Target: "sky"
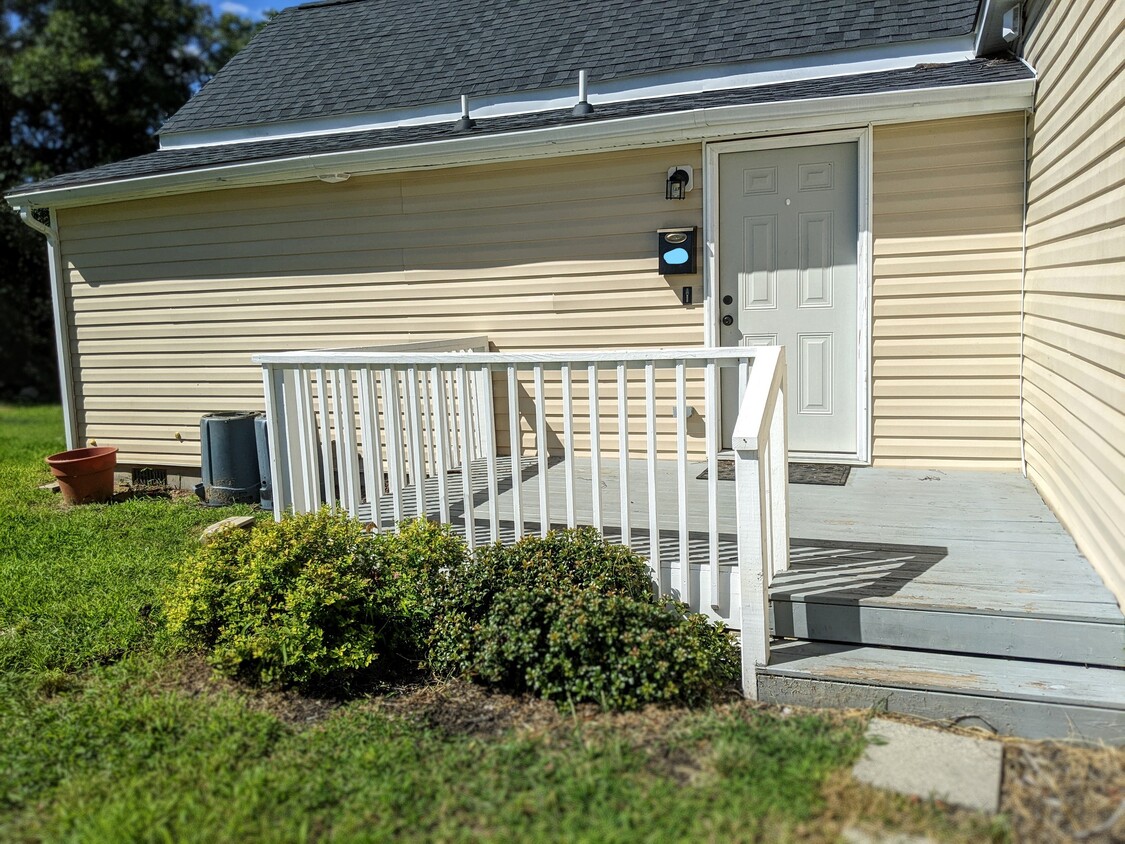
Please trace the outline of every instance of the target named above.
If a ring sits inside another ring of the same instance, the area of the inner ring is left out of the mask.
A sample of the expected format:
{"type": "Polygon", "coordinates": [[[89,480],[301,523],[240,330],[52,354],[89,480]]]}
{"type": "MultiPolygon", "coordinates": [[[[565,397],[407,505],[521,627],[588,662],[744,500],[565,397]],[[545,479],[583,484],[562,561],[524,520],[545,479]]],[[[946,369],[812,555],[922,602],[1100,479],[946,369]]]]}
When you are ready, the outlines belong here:
{"type": "Polygon", "coordinates": [[[257,20],[261,17],[263,12],[268,9],[278,10],[301,2],[301,0],[237,0],[211,0],[210,4],[216,13],[227,11],[257,20]]]}

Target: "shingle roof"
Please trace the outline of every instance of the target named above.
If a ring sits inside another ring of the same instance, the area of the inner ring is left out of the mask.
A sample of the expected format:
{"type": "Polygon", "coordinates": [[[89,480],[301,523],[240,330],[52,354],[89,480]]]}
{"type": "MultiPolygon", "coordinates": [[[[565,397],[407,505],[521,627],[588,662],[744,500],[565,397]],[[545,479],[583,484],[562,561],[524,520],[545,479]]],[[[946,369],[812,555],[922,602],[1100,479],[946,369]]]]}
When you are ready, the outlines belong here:
{"type": "Polygon", "coordinates": [[[589,69],[592,90],[606,80],[698,66],[803,55],[837,49],[963,35],[973,30],[980,0],[587,0],[330,0],[284,10],[209,83],[163,126],[162,133],[235,127],[456,101],[458,95],[490,96],[573,84],[578,69],[589,69]]]}
{"type": "MultiPolygon", "coordinates": [[[[1024,80],[1035,78],[1027,66],[1017,60],[981,59],[942,65],[920,65],[914,68],[785,83],[599,106],[591,116],[574,118],[569,109],[479,120],[471,135],[494,135],[517,131],[724,106],[762,104],[877,93],[1024,80]]],[[[399,146],[467,137],[450,123],[412,126],[347,133],[218,145],[165,149],[135,158],[53,178],[13,190],[14,195],[242,163],[399,146]]]]}

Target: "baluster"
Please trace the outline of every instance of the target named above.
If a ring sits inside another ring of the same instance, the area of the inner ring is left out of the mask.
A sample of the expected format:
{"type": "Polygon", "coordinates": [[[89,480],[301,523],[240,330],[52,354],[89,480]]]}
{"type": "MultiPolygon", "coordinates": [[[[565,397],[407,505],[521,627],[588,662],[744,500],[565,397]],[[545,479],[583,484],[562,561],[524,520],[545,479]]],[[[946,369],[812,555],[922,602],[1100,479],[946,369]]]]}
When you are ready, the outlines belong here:
{"type": "Polygon", "coordinates": [[[499,541],[499,502],[497,452],[495,424],[495,412],[492,365],[485,364],[480,371],[481,401],[484,407],[480,422],[482,437],[482,444],[485,450],[490,533],[490,541],[494,543],[499,541]]]}
{"type": "Polygon", "coordinates": [[[548,481],[549,455],[547,443],[546,412],[546,405],[543,364],[535,364],[534,371],[536,418],[536,447],[537,453],[540,515],[540,535],[545,538],[551,526],[549,500],[549,488],[548,481]]]}
{"type": "Polygon", "coordinates": [[[416,515],[420,518],[426,518],[426,475],[421,413],[419,398],[418,372],[416,366],[411,366],[403,372],[406,388],[406,404],[407,434],[409,438],[410,476],[414,489],[416,515]]]}
{"type": "Polygon", "coordinates": [[[657,460],[656,400],[655,385],[655,362],[649,359],[645,364],[645,380],[647,459],[650,562],[653,572],[654,581],[661,595],[667,593],[663,579],[660,549],[660,535],[658,515],[657,460]]]}
{"type": "Polygon", "coordinates": [[[383,370],[384,419],[387,438],[387,462],[394,523],[395,528],[403,520],[404,512],[402,493],[404,484],[403,471],[401,408],[399,395],[397,371],[390,366],[383,370]]]}
{"type": "Polygon", "coordinates": [[[464,519],[466,538],[469,550],[475,549],[475,511],[471,476],[472,468],[470,453],[471,443],[468,428],[470,424],[469,411],[468,378],[464,364],[456,369],[459,412],[459,438],[461,453],[461,470],[464,501],[464,519]]]}
{"type": "MultiPolygon", "coordinates": [[[[676,444],[677,450],[677,472],[678,528],[681,601],[692,605],[690,553],[688,526],[687,443],[686,365],[684,360],[680,359],[675,362],[675,374],[677,434],[676,444]]],[[[693,610],[699,608],[693,605],[693,610]]]]}
{"type": "Polygon", "coordinates": [[[596,362],[591,362],[588,366],[588,381],[589,403],[591,480],[592,525],[600,532],[602,527],[601,481],[600,460],[600,419],[598,369],[596,362]]]}
{"type": "Polygon", "coordinates": [[[362,367],[358,372],[360,407],[360,433],[364,448],[363,475],[367,502],[371,510],[370,521],[378,529],[382,529],[379,520],[379,489],[381,485],[381,455],[375,446],[377,434],[378,422],[373,395],[373,387],[370,368],[362,367]]]}
{"type": "Polygon", "coordinates": [[[450,524],[450,514],[448,481],[448,442],[446,394],[444,383],[444,374],[440,367],[436,365],[431,368],[430,377],[434,402],[434,410],[435,422],[434,431],[436,438],[434,453],[436,461],[436,470],[440,518],[443,524],[450,524]]]}
{"type": "Polygon", "coordinates": [[[508,409],[513,511],[514,537],[517,542],[523,537],[521,442],[517,369],[515,363],[508,363],[507,369],[508,409]]]}
{"type": "Polygon", "coordinates": [[[627,363],[620,360],[617,364],[618,421],[619,457],[621,533],[621,542],[628,547],[632,547],[630,519],[629,471],[628,422],[627,363]]]}
{"type": "Polygon", "coordinates": [[[297,412],[299,421],[298,430],[298,439],[301,457],[302,470],[303,492],[307,512],[314,512],[319,509],[323,502],[320,493],[319,471],[317,465],[317,431],[314,405],[308,371],[302,368],[296,368],[296,400],[298,405],[297,412]]]}
{"type": "Polygon", "coordinates": [[[719,378],[717,360],[708,360],[706,366],[706,434],[708,493],[708,558],[710,574],[710,603],[713,609],[718,610],[720,602],[719,591],[719,539],[718,482],[719,420],[720,410],[718,388],[719,378]]]}
{"type": "Polygon", "coordinates": [[[573,402],[570,363],[563,363],[560,369],[562,388],[562,397],[564,430],[566,515],[568,527],[572,528],[576,527],[575,487],[576,483],[574,457],[573,402]]]}
{"type": "Polygon", "coordinates": [[[322,366],[316,369],[317,393],[320,423],[320,441],[321,471],[325,501],[334,513],[337,507],[332,450],[332,426],[329,410],[326,371],[322,366]]]}

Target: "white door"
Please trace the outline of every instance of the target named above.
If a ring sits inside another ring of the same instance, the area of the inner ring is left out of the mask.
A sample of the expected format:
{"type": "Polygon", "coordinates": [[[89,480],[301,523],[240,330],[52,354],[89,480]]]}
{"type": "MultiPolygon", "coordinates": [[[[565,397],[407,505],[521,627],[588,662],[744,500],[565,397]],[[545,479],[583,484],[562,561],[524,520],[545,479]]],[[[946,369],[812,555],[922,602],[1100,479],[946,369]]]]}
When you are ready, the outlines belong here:
{"type": "MultiPolygon", "coordinates": [[[[857,448],[858,333],[857,328],[858,146],[855,142],[728,153],[719,156],[719,337],[721,346],[784,344],[789,374],[789,444],[791,451],[855,456],[857,448]]],[[[723,440],[728,447],[737,411],[737,391],[723,383],[723,440]]]]}

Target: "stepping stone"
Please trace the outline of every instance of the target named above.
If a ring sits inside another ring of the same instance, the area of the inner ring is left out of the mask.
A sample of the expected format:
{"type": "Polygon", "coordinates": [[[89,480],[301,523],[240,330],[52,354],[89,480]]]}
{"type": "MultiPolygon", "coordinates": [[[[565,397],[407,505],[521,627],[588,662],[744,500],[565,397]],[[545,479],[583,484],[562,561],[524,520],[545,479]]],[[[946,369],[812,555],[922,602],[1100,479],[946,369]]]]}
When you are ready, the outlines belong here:
{"type": "Polygon", "coordinates": [[[859,781],[881,788],[926,799],[932,798],[983,812],[995,813],[999,808],[1003,747],[1000,742],[973,738],[883,719],[874,719],[866,732],[869,743],[863,756],[853,768],[853,774],[859,781]]]}
{"type": "Polygon", "coordinates": [[[200,542],[205,545],[211,543],[214,539],[216,535],[223,531],[231,529],[238,529],[249,530],[254,523],[255,519],[251,516],[232,516],[208,526],[204,529],[200,538],[200,542]]]}

